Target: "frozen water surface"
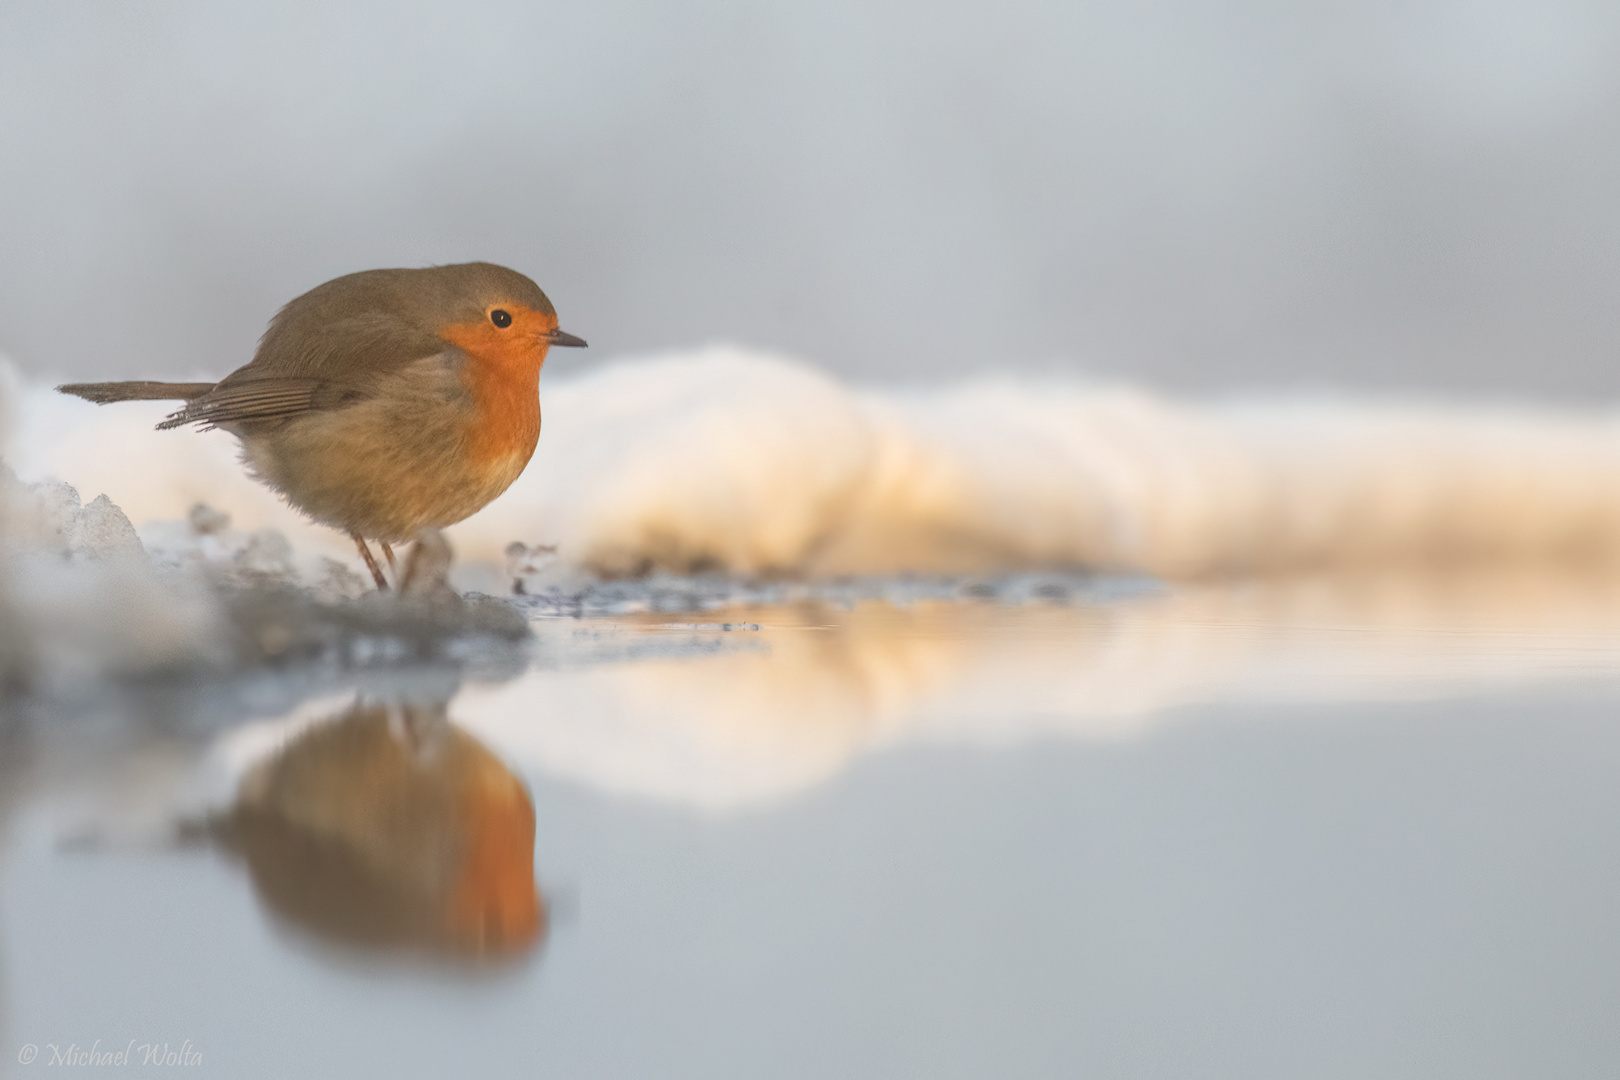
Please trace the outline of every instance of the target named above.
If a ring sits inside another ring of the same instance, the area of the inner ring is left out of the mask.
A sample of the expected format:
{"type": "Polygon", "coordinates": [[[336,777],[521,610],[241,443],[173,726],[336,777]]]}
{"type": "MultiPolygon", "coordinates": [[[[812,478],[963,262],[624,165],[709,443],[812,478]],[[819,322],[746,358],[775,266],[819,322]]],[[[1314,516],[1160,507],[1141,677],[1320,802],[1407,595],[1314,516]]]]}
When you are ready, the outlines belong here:
{"type": "Polygon", "coordinates": [[[1620,582],[1551,570],[1449,576],[1342,576],[1223,586],[1048,578],[868,580],[809,587],[676,577],[516,598],[533,633],[415,662],[273,664],[9,699],[3,732],[0,966],[5,1068],[22,1077],[21,1048],[189,1046],[192,1076],[307,1076],[1609,1076],[1620,1049],[1620,785],[1620,582]]]}

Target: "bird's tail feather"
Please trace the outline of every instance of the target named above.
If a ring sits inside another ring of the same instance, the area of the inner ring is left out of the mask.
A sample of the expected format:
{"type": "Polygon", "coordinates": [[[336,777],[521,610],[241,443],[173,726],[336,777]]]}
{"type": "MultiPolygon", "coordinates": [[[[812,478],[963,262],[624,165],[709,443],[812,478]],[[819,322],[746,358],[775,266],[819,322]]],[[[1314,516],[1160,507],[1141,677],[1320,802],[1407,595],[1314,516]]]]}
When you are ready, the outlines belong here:
{"type": "Polygon", "coordinates": [[[212,383],[172,383],[149,381],[123,381],[116,382],[65,384],[55,388],[60,392],[80,397],[99,404],[138,400],[190,400],[208,393],[216,385],[212,383]]]}

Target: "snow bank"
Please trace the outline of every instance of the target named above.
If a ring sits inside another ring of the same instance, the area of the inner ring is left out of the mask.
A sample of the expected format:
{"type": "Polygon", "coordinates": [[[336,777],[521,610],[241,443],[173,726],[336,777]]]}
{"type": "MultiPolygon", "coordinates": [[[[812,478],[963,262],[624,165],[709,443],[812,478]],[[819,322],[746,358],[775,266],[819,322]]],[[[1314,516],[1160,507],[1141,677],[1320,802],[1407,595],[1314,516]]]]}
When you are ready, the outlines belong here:
{"type": "MultiPolygon", "coordinates": [[[[535,460],[507,494],[450,533],[461,555],[497,567],[511,542],[556,546],[559,564],[605,575],[712,569],[747,574],[995,573],[1040,568],[1126,570],[1173,578],[1337,565],[1615,555],[1620,544],[1620,429],[1614,413],[1325,401],[1184,404],[1133,389],[1007,378],[910,391],[853,389],[799,363],[737,349],[715,349],[607,364],[571,382],[543,382],[544,428],[535,460]]],[[[347,559],[345,539],[307,523],[242,474],[230,435],[151,431],[165,408],[161,403],[97,407],[36,388],[26,393],[17,438],[19,472],[30,478],[56,477],[111,496],[147,534],[153,521],[181,520],[197,501],[220,507],[246,530],[275,527],[298,548],[347,559]]]]}

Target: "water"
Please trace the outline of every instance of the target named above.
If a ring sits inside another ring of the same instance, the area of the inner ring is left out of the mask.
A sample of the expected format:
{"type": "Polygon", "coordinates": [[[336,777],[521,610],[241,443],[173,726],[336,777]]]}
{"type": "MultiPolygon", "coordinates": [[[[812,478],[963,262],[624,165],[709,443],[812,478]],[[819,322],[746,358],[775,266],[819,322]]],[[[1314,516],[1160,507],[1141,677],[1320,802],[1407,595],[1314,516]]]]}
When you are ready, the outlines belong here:
{"type": "Polygon", "coordinates": [[[10,1071],[32,1076],[56,1046],[190,1045],[192,1075],[1025,1076],[1608,1076],[1620,1046],[1610,1019],[1620,1004],[1620,794],[1612,781],[1620,755],[1620,593],[1599,577],[1552,570],[1483,575],[1334,577],[1008,600],[848,597],[696,612],[534,617],[535,638],[512,669],[258,675],[28,705],[7,713],[0,907],[1,1034],[10,1071]],[[497,798],[503,775],[519,778],[533,806],[532,866],[509,841],[523,814],[497,798]],[[255,841],[220,825],[250,803],[273,826],[255,841]],[[458,874],[456,854],[484,835],[484,872],[458,874]],[[440,806],[438,832],[397,826],[421,805],[440,806]],[[321,881],[371,917],[358,932],[321,881]],[[46,1056],[20,1066],[26,1043],[46,1056]]]}

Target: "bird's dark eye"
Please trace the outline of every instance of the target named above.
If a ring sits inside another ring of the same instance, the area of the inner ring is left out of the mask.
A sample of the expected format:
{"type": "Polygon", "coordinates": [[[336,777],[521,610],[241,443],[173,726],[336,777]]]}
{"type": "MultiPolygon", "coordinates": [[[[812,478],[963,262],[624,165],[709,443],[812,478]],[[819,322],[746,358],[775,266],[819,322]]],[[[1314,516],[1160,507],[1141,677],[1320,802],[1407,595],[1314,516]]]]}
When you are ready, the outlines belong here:
{"type": "Polygon", "coordinates": [[[510,326],[513,320],[511,314],[502,309],[495,309],[490,314],[491,321],[499,328],[505,328],[510,326]]]}

